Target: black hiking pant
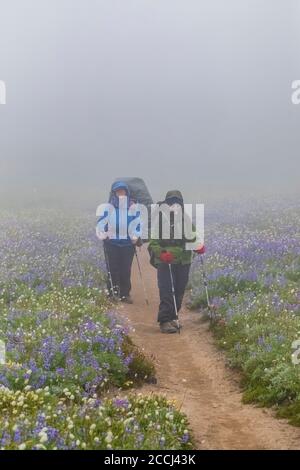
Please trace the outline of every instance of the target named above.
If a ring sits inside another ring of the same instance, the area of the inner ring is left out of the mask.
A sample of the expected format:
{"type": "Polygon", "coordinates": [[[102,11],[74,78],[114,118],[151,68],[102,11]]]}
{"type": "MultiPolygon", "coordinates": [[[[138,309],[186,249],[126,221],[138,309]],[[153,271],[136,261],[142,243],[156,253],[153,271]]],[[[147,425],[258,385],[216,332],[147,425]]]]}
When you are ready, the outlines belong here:
{"type": "MultiPolygon", "coordinates": [[[[131,269],[134,253],[134,247],[130,245],[121,246],[109,243],[104,243],[104,248],[106,251],[106,255],[108,264],[107,268],[111,271],[112,282],[115,294],[120,297],[126,297],[129,295],[131,288],[131,269]]],[[[111,296],[111,285],[109,277],[108,278],[107,286],[111,296]]]]}
{"type": "MultiPolygon", "coordinates": [[[[176,319],[176,315],[172,290],[170,273],[168,264],[162,263],[158,265],[157,272],[158,285],[160,297],[160,302],[158,316],[158,322],[162,323],[176,319]]],[[[171,267],[173,277],[177,310],[180,310],[186,286],[188,282],[189,276],[190,264],[172,264],[171,267]]]]}

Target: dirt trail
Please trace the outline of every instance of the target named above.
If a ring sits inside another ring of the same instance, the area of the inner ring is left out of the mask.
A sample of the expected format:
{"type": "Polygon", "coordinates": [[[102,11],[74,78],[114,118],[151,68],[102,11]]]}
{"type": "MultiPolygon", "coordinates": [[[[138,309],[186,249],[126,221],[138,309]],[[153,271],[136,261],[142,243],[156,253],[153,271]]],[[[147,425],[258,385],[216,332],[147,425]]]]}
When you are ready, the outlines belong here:
{"type": "Polygon", "coordinates": [[[142,391],[162,393],[182,404],[182,409],[188,416],[199,449],[300,449],[300,429],[290,426],[286,421],[276,419],[272,410],[241,404],[241,394],[236,375],[226,367],[224,355],[215,347],[212,335],[209,331],[207,322],[203,321],[201,314],[183,309],[180,314],[183,325],[182,334],[164,335],[160,333],[156,321],[158,302],[158,295],[156,283],[156,271],[149,264],[146,248],[144,246],[139,253],[151,306],[146,306],[135,260],[132,279],[134,304],[120,307],[123,315],[127,316],[135,330],[133,337],[137,345],[144,349],[147,354],[154,356],[157,372],[157,385],[144,386],[142,391]]]}

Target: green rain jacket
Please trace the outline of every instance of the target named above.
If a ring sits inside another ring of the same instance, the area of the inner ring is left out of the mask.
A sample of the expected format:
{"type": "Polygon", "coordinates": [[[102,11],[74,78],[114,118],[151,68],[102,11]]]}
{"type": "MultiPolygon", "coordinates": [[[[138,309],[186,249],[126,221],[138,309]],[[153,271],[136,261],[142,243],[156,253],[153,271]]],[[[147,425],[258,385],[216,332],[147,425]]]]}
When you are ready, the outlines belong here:
{"type": "MultiPolygon", "coordinates": [[[[193,224],[193,238],[190,240],[186,240],[183,232],[181,238],[174,238],[175,224],[174,219],[171,214],[170,231],[170,239],[162,239],[162,224],[164,215],[160,213],[157,216],[156,222],[159,223],[159,238],[155,239],[151,238],[148,246],[148,250],[150,255],[150,263],[155,267],[162,263],[160,259],[160,254],[165,251],[168,251],[173,254],[174,258],[171,264],[190,264],[192,259],[192,250],[186,250],[185,246],[187,242],[194,242],[196,239],[196,232],[193,224]]],[[[174,190],[168,192],[164,201],[157,203],[160,205],[169,201],[175,198],[181,202],[183,208],[183,199],[180,191],[174,190]]],[[[182,233],[184,230],[184,212],[182,209],[182,233]]]]}

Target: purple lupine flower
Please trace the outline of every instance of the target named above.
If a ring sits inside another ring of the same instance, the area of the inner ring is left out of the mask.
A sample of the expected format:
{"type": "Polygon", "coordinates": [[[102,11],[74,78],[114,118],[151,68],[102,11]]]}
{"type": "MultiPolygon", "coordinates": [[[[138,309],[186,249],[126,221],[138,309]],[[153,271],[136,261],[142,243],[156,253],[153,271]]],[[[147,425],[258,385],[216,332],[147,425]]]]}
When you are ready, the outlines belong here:
{"type": "Polygon", "coordinates": [[[190,434],[187,433],[183,434],[183,435],[181,439],[181,441],[184,445],[185,444],[189,441],[189,435],[190,434]]]}

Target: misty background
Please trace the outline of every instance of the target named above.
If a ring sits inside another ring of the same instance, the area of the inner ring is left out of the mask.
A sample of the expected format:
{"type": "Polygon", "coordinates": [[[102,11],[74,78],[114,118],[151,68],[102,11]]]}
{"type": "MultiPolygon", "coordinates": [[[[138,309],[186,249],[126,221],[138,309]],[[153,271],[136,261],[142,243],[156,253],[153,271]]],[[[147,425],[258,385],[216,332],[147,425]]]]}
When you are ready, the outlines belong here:
{"type": "Polygon", "coordinates": [[[187,199],[206,202],[215,197],[223,198],[269,194],[299,193],[300,107],[291,104],[291,82],[300,78],[299,48],[300,38],[300,4],[297,0],[120,0],[0,0],[0,79],[6,82],[8,104],[0,106],[0,205],[35,203],[63,204],[73,200],[76,205],[87,205],[93,209],[106,198],[112,181],[117,176],[139,176],[145,179],[154,199],[161,199],[167,189],[180,188],[187,199]]]}

